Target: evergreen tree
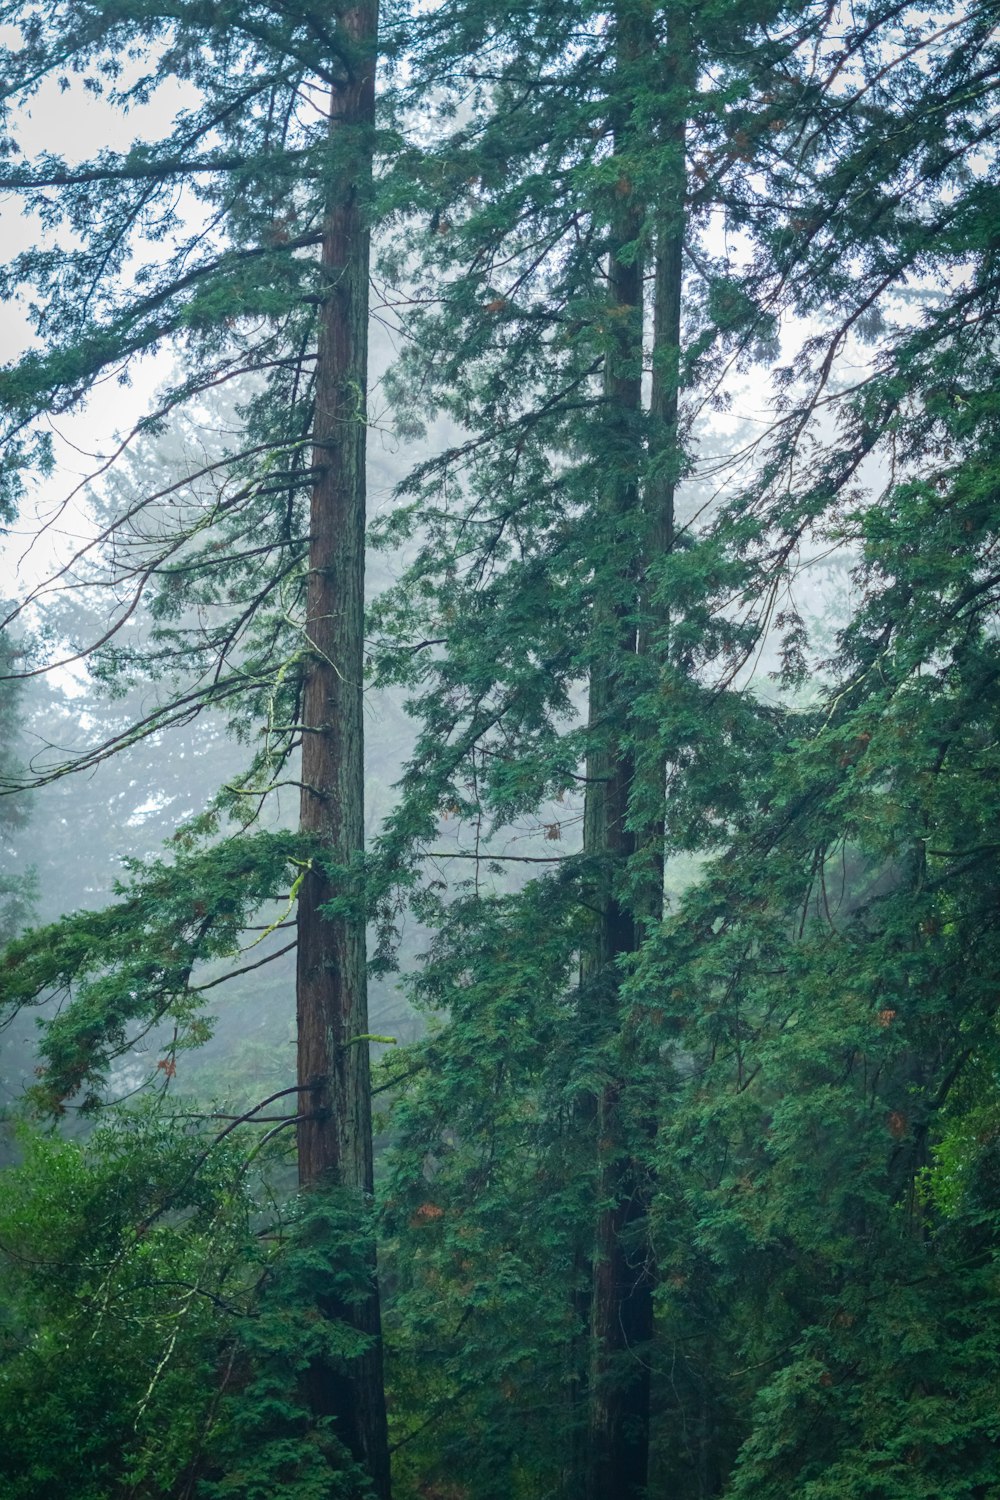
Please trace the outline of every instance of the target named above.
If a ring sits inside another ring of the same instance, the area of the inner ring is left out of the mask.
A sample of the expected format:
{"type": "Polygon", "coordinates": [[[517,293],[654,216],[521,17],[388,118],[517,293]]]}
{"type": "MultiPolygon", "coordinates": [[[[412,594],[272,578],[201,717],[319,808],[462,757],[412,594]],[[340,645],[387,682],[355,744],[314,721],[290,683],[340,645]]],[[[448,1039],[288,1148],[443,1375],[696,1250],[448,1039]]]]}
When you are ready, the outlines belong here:
{"type": "MultiPolygon", "coordinates": [[[[588,1322],[588,1337],[575,1343],[577,1407],[568,1492],[635,1493],[645,1485],[648,1441],[648,1345],[652,1330],[652,1260],[645,1223],[651,1138],[635,1019],[617,998],[623,966],[661,913],[666,762],[696,755],[691,727],[709,700],[698,675],[718,651],[745,651],[753,636],[716,619],[704,580],[719,559],[713,541],[666,580],[675,531],[674,494],[683,465],[678,443],[682,270],[689,192],[685,142],[689,115],[722,122],[731,97],[750,92],[758,104],[804,35],[761,36],[757,13],[743,22],[755,62],[734,64],[720,87],[698,94],[698,58],[721,51],[720,26],[711,15],[692,36],[682,7],[649,12],[625,5],[613,13],[548,12],[546,28],[525,33],[522,13],[450,13],[429,22],[423,62],[435,82],[462,49],[480,108],[471,123],[464,118],[440,175],[428,166],[433,256],[448,269],[442,311],[418,321],[414,387],[433,391],[475,436],[414,477],[419,522],[429,539],[400,596],[400,627],[412,631],[415,594],[430,598],[425,635],[448,642],[443,659],[388,656],[388,668],[430,683],[421,703],[427,727],[407,798],[384,847],[396,863],[402,839],[431,836],[433,813],[452,810],[499,830],[518,816],[540,819],[558,836],[562,814],[545,809],[585,784],[583,859],[565,866],[583,911],[599,912],[589,939],[575,923],[561,927],[559,939],[583,956],[573,1043],[547,1085],[556,1111],[573,1095],[575,1127],[589,1142],[589,1210],[581,1206],[564,1292],[588,1322]],[[654,326],[652,408],[643,403],[644,336],[654,326]],[[669,728],[661,711],[672,668],[682,707],[669,728]],[[449,469],[463,465],[471,499],[463,507],[451,494],[449,469]],[[589,723],[576,718],[572,694],[581,677],[589,681],[589,723]],[[672,650],[666,597],[685,622],[672,650]],[[657,279],[650,306],[643,293],[647,266],[657,279]]],[[[728,327],[711,305],[692,339],[705,365],[713,344],[738,351],[770,327],[750,293],[711,272],[709,289],[737,302],[728,327]]],[[[454,1013],[459,1003],[446,965],[441,998],[454,1013]]],[[[761,713],[745,697],[734,711],[751,726],[761,713]]],[[[724,189],[745,203],[739,164],[724,189]]],[[[456,936],[451,912],[441,914],[442,932],[456,936]]],[[[711,127],[698,145],[711,157],[711,127]]]]}
{"type": "MultiPolygon", "coordinates": [[[[546,1252],[546,1294],[560,1265],[570,1306],[590,1306],[591,1359],[570,1339],[569,1381],[591,1377],[588,1483],[607,1494],[642,1484],[646,1352],[658,1367],[657,1482],[698,1494],[718,1491],[738,1446],[737,1400],[722,1375],[741,1312],[713,1346],[722,1300],[710,1205],[681,1208],[698,1168],[689,1151],[680,1170],[661,1145],[678,1141],[671,1122],[757,1087],[735,1040],[736,1083],[715,1070],[723,974],[714,925],[752,916],[771,884],[772,840],[755,888],[731,881],[706,920],[693,902],[680,926],[684,968],[658,942],[656,868],[664,856],[725,848],[738,832],[755,848],[774,805],[787,803],[785,746],[810,742],[805,722],[735,685],[762,649],[780,656],[790,686],[806,675],[808,638],[793,597],[800,549],[835,539],[874,454],[919,471],[936,462],[935,438],[904,458],[898,435],[927,428],[909,405],[938,352],[959,345],[967,305],[990,317],[990,252],[978,259],[994,62],[986,15],[903,16],[895,6],[871,6],[845,26],[832,13],[664,7],[638,44],[647,12],[546,12],[545,24],[472,6],[438,11],[424,25],[416,86],[436,85],[459,116],[451,143],[425,165],[426,237],[420,253],[445,271],[440,306],[417,319],[408,389],[454,413],[470,435],[413,478],[423,549],[391,612],[384,669],[417,685],[425,731],[384,851],[388,862],[443,843],[436,819],[459,816],[475,833],[458,855],[477,861],[467,900],[446,908],[431,887],[422,898],[442,934],[418,988],[456,1019],[427,1044],[428,1059],[502,1054],[504,1077],[522,1079],[525,1129],[533,1122],[529,1174],[552,1161],[573,1098],[575,1129],[591,1135],[590,1196],[576,1192],[577,1252],[550,1221],[535,1231],[546,1252]],[[794,362],[776,372],[777,416],[750,451],[756,462],[706,524],[676,513],[678,386],[689,391],[686,421],[734,363],[776,359],[775,326],[783,313],[814,320],[794,362]],[[536,908],[489,894],[517,821],[557,838],[582,772],[587,780],[585,848],[535,889],[536,908]],[[544,1056],[495,1022],[554,912],[562,959],[538,988],[533,1033],[550,1037],[544,1056]],[[670,1333],[650,1347],[645,1302],[655,1256],[645,1216],[653,1192],[658,1240],[692,1235],[691,1264],[670,1271],[691,1294],[659,1293],[670,1333]],[[964,254],[977,267],[971,284],[915,327],[897,311],[906,278],[938,266],[945,285],[964,254]],[[642,264],[660,274],[646,322],[656,330],[651,410],[642,411],[642,264]],[[857,390],[841,383],[846,358],[872,337],[879,348],[857,390]],[[590,938],[545,891],[573,887],[582,912],[600,913],[590,938]],[[577,951],[586,954],[576,1010],[558,993],[577,951]],[[727,264],[705,222],[714,213],[741,244],[727,264]],[[595,1294],[587,1296],[588,1223],[597,1225],[595,1294]],[[590,679],[590,723],[580,720],[574,685],[590,679]],[[686,1395],[673,1402],[679,1347],[686,1395]],[[553,1028],[573,1029],[565,1047],[552,1045],[553,1028]],[[471,1000],[483,1007],[479,1043],[471,1000]],[[682,240],[691,271],[679,279],[682,240]]],[[[507,1107],[491,1132],[466,1098],[427,1078],[427,1107],[405,1115],[416,1162],[433,1158],[444,1189],[476,1140],[497,1138],[507,1107]],[[468,1121],[469,1143],[449,1139],[457,1119],[468,1121]]],[[[775,943],[784,956],[802,911],[774,865],[775,943]]],[[[561,1427],[567,1493],[581,1492],[572,1410],[561,1427]]],[[[826,858],[801,845],[788,858],[806,891],[826,858]]],[[[409,1201],[414,1232],[447,1236],[448,1219],[409,1201]]],[[[803,800],[837,823],[843,808],[826,782],[803,800]]],[[[737,1039],[756,1013],[738,987],[732,1022],[737,1039]]],[[[448,1263],[434,1256],[425,1274],[436,1287],[448,1263]]],[[[519,1225],[505,1224],[506,1247],[524,1243],[519,1225]]],[[[801,959],[782,956],[782,988],[801,959]]],[[[779,1092],[803,1088],[793,1066],[779,1092]]],[[[739,844],[722,868],[747,866],[739,844]]],[[[870,1187],[891,1216],[885,1181],[870,1187]]],[[[732,1363],[767,1364],[741,1348],[732,1363]]]]}
{"type": "MultiPolygon", "coordinates": [[[[158,891],[169,953],[134,963],[145,946],[133,930],[124,941],[118,974],[82,994],[61,1019],[69,1050],[49,1033],[48,1070],[40,1088],[56,1103],[102,1073],[135,1024],[170,1018],[191,1030],[192,963],[233,941],[232,913],[246,909],[246,891],[273,897],[278,870],[299,897],[299,1161],[303,1186],[331,1184],[355,1197],[359,1215],[372,1188],[363,909],[357,866],[363,845],[361,672],[367,293],[376,24],[375,6],[336,7],[325,13],[273,5],[113,7],[72,1],[51,11],[16,2],[4,6],[7,131],[0,182],[68,243],[28,251],[4,268],[4,293],[32,288],[38,344],[3,373],[6,492],[16,495],[25,464],[52,465],[40,414],[72,410],[97,380],[160,347],[176,350],[178,374],[138,431],[159,427],[207,390],[238,377],[254,381],[236,446],[156,493],[141,491],[63,571],[75,584],[103,581],[126,595],[107,631],[92,645],[111,680],[125,680],[136,661],[115,638],[145,592],[161,625],[137,662],[141,672],[160,671],[166,691],[145,718],[75,762],[77,767],[212,706],[227,706],[242,729],[264,725],[264,747],[228,798],[241,823],[301,746],[302,835],[296,847],[257,834],[229,864],[224,843],[211,853],[221,879],[202,909],[175,910],[190,894],[190,861],[156,869],[130,913],[142,923],[158,891]],[[88,88],[119,112],[141,111],[166,80],[191,86],[196,104],[176,111],[169,133],[83,162],[18,158],[19,111],[42,87],[88,88]]],[[[317,1354],[304,1376],[317,1420],[336,1418],[342,1441],[367,1470],[375,1493],[389,1492],[375,1279],[365,1297],[323,1298],[322,1313],[354,1324],[367,1338],[349,1363],[317,1354]]],[[[86,936],[70,970],[42,958],[37,942],[23,948],[5,997],[14,1005],[115,956],[92,948],[86,936]]],[[[128,902],[109,921],[128,922],[128,902]]]]}

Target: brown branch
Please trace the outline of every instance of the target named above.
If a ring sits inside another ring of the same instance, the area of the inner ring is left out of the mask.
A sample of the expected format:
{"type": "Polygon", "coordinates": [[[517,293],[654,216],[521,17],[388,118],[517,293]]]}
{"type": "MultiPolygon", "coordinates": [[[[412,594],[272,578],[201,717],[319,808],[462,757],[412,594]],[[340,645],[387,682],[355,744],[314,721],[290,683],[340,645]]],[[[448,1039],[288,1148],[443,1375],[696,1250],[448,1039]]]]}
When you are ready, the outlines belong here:
{"type": "Polygon", "coordinates": [[[515,856],[495,854],[486,852],[425,851],[422,858],[453,859],[466,859],[481,862],[486,861],[540,863],[548,864],[561,862],[574,857],[573,854],[556,856],[515,856]]]}
{"type": "Polygon", "coordinates": [[[282,948],[252,964],[248,965],[217,978],[202,985],[190,987],[188,993],[201,993],[228,981],[257,969],[275,960],[294,949],[297,945],[297,939],[282,948]]]}

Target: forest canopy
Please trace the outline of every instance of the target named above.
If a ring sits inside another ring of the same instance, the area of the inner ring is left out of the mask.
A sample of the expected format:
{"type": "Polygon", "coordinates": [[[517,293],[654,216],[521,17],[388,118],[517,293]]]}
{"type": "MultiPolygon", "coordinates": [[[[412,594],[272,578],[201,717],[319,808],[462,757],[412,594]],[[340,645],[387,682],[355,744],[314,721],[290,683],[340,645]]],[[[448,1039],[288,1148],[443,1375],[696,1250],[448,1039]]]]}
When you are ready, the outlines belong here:
{"type": "Polygon", "coordinates": [[[0,373],[0,512],[7,568],[0,649],[0,1084],[0,1491],[13,1500],[659,1500],[1000,1500],[1000,1094],[1000,775],[1000,172],[1000,35],[993,1],[625,0],[609,5],[378,1],[0,0],[0,211],[14,247],[0,267],[14,333],[0,373]]]}

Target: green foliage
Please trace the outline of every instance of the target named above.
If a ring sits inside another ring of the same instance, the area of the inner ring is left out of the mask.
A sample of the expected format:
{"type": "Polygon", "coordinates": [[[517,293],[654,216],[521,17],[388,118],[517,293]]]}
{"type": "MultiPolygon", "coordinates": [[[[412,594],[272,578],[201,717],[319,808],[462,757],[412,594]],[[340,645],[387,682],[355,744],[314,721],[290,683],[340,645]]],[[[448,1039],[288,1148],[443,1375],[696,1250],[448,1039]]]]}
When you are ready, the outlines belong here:
{"type": "Polygon", "coordinates": [[[283,1242],[261,1282],[253,1320],[244,1323],[233,1363],[232,1388],[219,1403],[206,1477],[197,1492],[207,1500],[352,1500],[370,1493],[369,1481],[346,1447],[335,1415],[316,1417],[308,1396],[318,1371],[342,1371],[366,1347],[367,1338],[331,1311],[363,1304],[370,1288],[370,1229],[350,1199],[329,1190],[307,1193],[295,1208],[283,1242]]]}
{"type": "Polygon", "coordinates": [[[0,1391],[2,1488],[14,1500],[40,1500],[56,1488],[92,1500],[137,1493],[156,1497],[192,1492],[182,1476],[197,1463],[210,1424],[233,1330],[250,1307],[257,1254],[252,1230],[253,1198],[231,1140],[206,1149],[203,1134],[144,1109],[103,1126],[86,1145],[25,1135],[23,1163],[4,1173],[4,1204],[0,1221],[0,1275],[4,1290],[0,1391]]]}
{"type": "Polygon", "coordinates": [[[303,843],[296,835],[256,833],[205,848],[181,839],[174,859],[131,863],[129,881],[115,888],[120,900],[98,912],[81,912],[28,934],[8,946],[2,962],[2,1002],[8,1014],[61,993],[66,1001],[56,1015],[43,1021],[40,1080],[34,1092],[36,1106],[58,1114],[68,1099],[85,1089],[82,1108],[97,1107],[112,1063],[133,1048],[139,1038],[166,1019],[174,1026],[163,1067],[172,1075],[176,1051],[201,1044],[210,1034],[193,968],[202,960],[239,955],[242,934],[253,913],[278,896],[282,885],[292,883],[303,861],[303,843]]]}
{"type": "Polygon", "coordinates": [[[417,1002],[446,1012],[448,1019],[409,1052],[421,1069],[392,1114],[394,1141],[384,1166],[382,1270],[393,1295],[386,1313],[394,1419],[398,1436],[397,1491],[406,1496],[451,1483],[482,1497],[531,1496],[557,1485],[581,1419],[579,1394],[582,1323],[575,1297],[582,1284],[582,1239],[593,1194],[593,1172],[574,1126],[575,1107],[596,1060],[579,1053],[567,980],[579,940],[575,882],[531,884],[515,897],[485,899],[469,893],[448,905],[427,961],[412,982],[417,1002]]]}
{"type": "Polygon", "coordinates": [[[216,1500],[314,1500],[367,1494],[366,1480],[337,1434],[337,1422],[310,1411],[309,1379],[317,1364],[344,1368],[365,1342],[336,1312],[364,1298],[369,1278],[368,1243],[355,1206],[328,1192],[315,1192],[277,1211],[265,1168],[277,1148],[248,1150],[245,1139],[155,1107],[119,1112],[82,1145],[24,1132],[22,1163],[5,1171],[5,1197],[0,1223],[0,1282],[5,1296],[0,1341],[0,1481],[11,1500],[41,1500],[56,1487],[89,1500],[188,1496],[216,1500]]]}

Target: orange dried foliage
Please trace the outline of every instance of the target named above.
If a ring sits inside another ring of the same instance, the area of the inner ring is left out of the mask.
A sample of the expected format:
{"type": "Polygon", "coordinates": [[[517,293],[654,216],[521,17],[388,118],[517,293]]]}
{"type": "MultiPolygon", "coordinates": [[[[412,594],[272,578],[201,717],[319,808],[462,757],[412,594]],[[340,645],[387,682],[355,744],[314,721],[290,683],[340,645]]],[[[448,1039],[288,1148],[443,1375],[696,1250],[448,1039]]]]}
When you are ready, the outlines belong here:
{"type": "Polygon", "coordinates": [[[417,1208],[410,1220],[410,1227],[419,1227],[433,1222],[443,1217],[444,1211],[440,1206],[430,1202],[426,1202],[417,1208]]]}

